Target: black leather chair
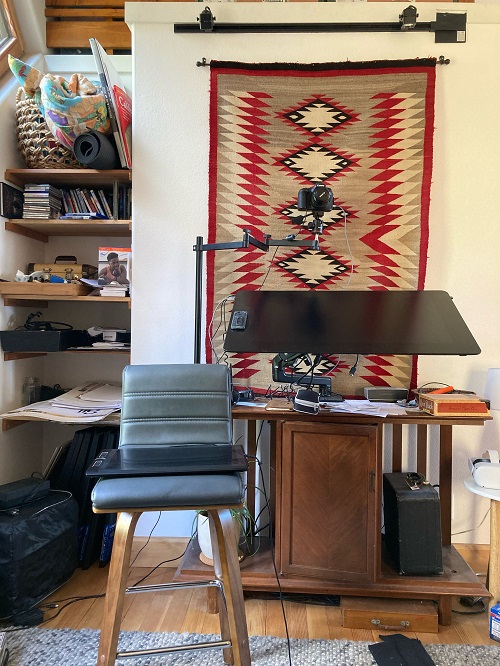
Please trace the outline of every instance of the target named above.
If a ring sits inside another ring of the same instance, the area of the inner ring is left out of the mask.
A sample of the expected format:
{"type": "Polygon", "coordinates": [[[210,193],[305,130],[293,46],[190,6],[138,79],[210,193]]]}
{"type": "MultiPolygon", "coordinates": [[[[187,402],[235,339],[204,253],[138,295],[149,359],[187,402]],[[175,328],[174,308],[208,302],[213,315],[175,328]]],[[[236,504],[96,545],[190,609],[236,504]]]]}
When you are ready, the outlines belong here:
{"type": "MultiPolygon", "coordinates": [[[[215,586],[222,637],[209,646],[223,648],[224,663],[233,663],[237,666],[249,666],[251,661],[240,571],[230,509],[241,508],[244,498],[244,488],[241,474],[237,472],[218,473],[101,478],[94,487],[92,499],[94,513],[118,513],[111,561],[97,662],[98,666],[114,666],[116,659],[122,656],[139,656],[146,651],[118,652],[118,642],[125,593],[129,592],[169,590],[181,587],[215,586]],[[215,575],[213,580],[187,583],[179,582],[160,585],[127,588],[127,577],[134,531],[138,519],[143,512],[177,510],[207,510],[210,520],[215,575]]],[[[137,455],[137,447],[163,447],[174,444],[232,444],[232,429],[229,369],[221,365],[132,365],[125,368],[123,376],[122,414],[119,446],[125,454],[137,455]]],[[[159,648],[146,654],[167,653],[179,648],[159,648]]],[[[182,649],[197,649],[208,646],[204,643],[186,646],[182,649]]]]}

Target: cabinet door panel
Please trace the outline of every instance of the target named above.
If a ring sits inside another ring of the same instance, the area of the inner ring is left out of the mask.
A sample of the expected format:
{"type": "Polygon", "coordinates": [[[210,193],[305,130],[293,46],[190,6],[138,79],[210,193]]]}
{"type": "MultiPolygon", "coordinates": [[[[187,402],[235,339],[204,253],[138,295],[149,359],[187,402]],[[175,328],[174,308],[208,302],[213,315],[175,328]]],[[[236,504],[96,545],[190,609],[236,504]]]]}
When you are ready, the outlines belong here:
{"type": "Polygon", "coordinates": [[[380,514],[377,510],[376,474],[377,428],[370,426],[342,426],[307,423],[286,423],[283,429],[280,506],[280,561],[282,573],[345,580],[375,580],[374,555],[375,531],[380,514]]]}

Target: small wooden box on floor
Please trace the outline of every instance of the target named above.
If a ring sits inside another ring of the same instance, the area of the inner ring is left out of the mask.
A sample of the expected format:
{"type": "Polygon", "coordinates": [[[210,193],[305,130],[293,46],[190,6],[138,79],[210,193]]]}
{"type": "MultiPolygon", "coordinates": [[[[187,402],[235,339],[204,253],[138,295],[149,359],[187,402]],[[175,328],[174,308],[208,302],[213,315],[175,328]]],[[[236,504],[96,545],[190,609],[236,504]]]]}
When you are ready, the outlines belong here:
{"type": "Polygon", "coordinates": [[[433,601],[351,597],[342,597],[341,601],[342,623],[343,627],[355,629],[382,630],[386,631],[438,633],[438,613],[437,606],[433,601]]]}

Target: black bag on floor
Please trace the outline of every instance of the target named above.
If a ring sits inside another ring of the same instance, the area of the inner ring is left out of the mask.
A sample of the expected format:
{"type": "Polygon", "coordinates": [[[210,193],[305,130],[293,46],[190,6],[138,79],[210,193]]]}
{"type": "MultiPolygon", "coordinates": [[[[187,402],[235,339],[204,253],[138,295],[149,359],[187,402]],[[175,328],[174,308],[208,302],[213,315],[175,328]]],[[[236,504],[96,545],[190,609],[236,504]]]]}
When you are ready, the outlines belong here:
{"type": "Polygon", "coordinates": [[[77,535],[78,505],[69,492],[50,491],[46,497],[0,513],[0,620],[16,624],[16,617],[34,606],[68,580],[77,567],[77,535]]]}

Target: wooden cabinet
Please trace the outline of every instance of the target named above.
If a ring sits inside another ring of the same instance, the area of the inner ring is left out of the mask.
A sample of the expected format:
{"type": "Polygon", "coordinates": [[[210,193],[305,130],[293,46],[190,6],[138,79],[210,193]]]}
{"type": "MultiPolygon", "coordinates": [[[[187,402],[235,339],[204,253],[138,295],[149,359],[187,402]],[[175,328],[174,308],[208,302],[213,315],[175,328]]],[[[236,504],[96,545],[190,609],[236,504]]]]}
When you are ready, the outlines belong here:
{"type": "MultiPolygon", "coordinates": [[[[248,451],[251,460],[257,455],[258,421],[267,420],[271,427],[270,470],[270,487],[266,497],[270,504],[274,538],[261,538],[256,553],[240,563],[244,589],[296,593],[434,600],[437,604],[440,624],[450,625],[452,617],[452,599],[456,596],[488,596],[488,591],[451,543],[451,492],[452,426],[483,425],[488,418],[438,418],[423,414],[389,417],[376,417],[359,414],[325,412],[318,415],[307,415],[288,410],[265,410],[235,405],[232,418],[248,420],[248,451]],[[415,428],[417,470],[426,475],[428,466],[429,430],[438,431],[439,469],[444,571],[442,575],[400,575],[385,557],[382,540],[382,460],[386,471],[402,472],[402,426],[415,428]],[[390,450],[386,451],[383,444],[390,438],[390,450]]],[[[175,576],[181,580],[198,579],[210,570],[199,561],[197,544],[191,543],[175,576]]],[[[251,508],[255,497],[253,490],[262,483],[256,465],[250,465],[247,477],[248,490],[247,503],[251,508]]]]}
{"type": "Polygon", "coordinates": [[[374,545],[380,522],[379,482],[377,472],[377,428],[373,426],[339,425],[302,422],[288,422],[283,425],[280,469],[282,474],[277,482],[278,531],[276,548],[280,574],[305,576],[337,580],[374,581],[376,576],[376,562],[374,545]]]}

